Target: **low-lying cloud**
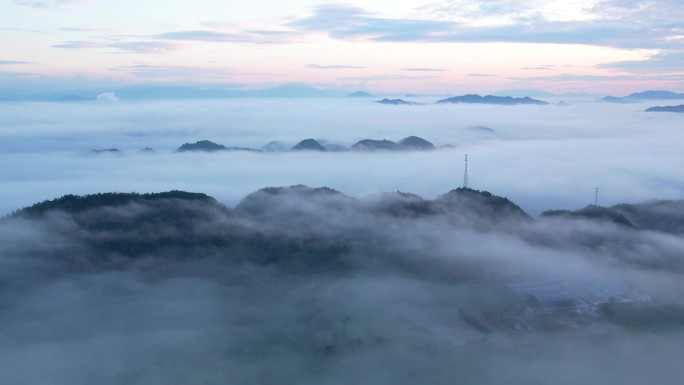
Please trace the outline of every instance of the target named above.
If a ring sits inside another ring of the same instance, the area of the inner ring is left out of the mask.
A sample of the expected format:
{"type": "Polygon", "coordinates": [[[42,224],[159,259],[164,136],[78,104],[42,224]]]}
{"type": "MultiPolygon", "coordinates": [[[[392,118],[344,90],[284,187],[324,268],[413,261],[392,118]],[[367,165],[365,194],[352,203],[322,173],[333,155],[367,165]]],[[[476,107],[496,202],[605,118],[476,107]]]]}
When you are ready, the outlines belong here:
{"type": "Polygon", "coordinates": [[[488,217],[476,201],[464,201],[431,213],[395,210],[403,204],[415,204],[417,197],[395,194],[356,199],[328,190],[297,188],[263,191],[252,195],[231,211],[210,200],[168,199],[96,206],[89,209],[65,212],[55,211],[0,221],[0,253],[3,321],[0,330],[0,381],[26,385],[51,381],[74,384],[154,384],[180,381],[191,385],[211,382],[332,384],[367,381],[380,384],[451,383],[455,378],[486,384],[605,383],[641,384],[646,379],[670,385],[679,381],[679,350],[684,337],[680,328],[649,331],[633,330],[602,321],[553,333],[479,332],[463,320],[464,308],[500,309],[501,298],[495,288],[505,282],[540,279],[581,279],[628,286],[669,301],[682,297],[681,234],[641,231],[600,222],[551,218],[530,221],[518,216],[488,217]],[[671,257],[664,265],[645,267],[642,263],[661,259],[671,257]]]}
{"type": "MultiPolygon", "coordinates": [[[[533,215],[548,209],[577,209],[593,201],[595,187],[600,187],[599,203],[606,205],[652,199],[681,199],[684,184],[677,166],[684,161],[679,146],[681,135],[681,115],[643,112],[650,104],[575,103],[568,106],[504,106],[464,105],[382,106],[370,100],[295,100],[273,99],[245,100],[219,100],[98,103],[0,103],[5,129],[1,134],[0,154],[3,164],[13,164],[0,171],[4,186],[0,210],[4,214],[31,203],[70,193],[95,193],[105,191],[151,192],[178,189],[205,192],[230,205],[260,187],[301,184],[332,187],[356,197],[382,191],[411,191],[431,199],[463,183],[463,155],[470,155],[470,186],[509,197],[533,215]],[[289,148],[305,138],[325,139],[328,143],[349,146],[363,139],[385,139],[396,141],[415,134],[443,148],[427,152],[395,153],[255,153],[235,152],[174,154],[181,144],[206,139],[231,147],[259,148],[275,140],[289,148]],[[91,149],[121,149],[119,156],[91,156],[91,149]],[[146,146],[156,150],[154,155],[139,152],[146,146]],[[485,127],[489,130],[475,130],[471,127],[485,127]]],[[[406,98],[410,100],[430,103],[433,98],[406,98]]]]}
{"type": "Polygon", "coordinates": [[[115,103],[119,102],[119,98],[117,96],[115,92],[106,92],[99,94],[96,98],[96,100],[101,103],[115,103]]]}

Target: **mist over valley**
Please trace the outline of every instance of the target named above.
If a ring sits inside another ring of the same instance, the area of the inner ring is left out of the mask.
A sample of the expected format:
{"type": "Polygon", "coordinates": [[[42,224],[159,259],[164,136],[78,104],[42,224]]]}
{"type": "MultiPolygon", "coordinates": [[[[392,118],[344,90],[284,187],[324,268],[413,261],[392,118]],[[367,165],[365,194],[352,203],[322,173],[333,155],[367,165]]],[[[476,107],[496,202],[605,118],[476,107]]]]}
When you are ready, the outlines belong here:
{"type": "Polygon", "coordinates": [[[0,221],[3,293],[0,362],[3,383],[37,383],[47,379],[78,384],[93,382],[146,384],[181,380],[187,384],[228,380],[243,383],[335,383],[370,379],[378,383],[449,383],[456,377],[483,383],[545,383],[558,380],[559,371],[583,369],[562,377],[561,384],[601,380],[638,384],[648,378],[664,383],[675,383],[678,376],[677,354],[684,324],[681,220],[684,215],[681,200],[605,208],[630,219],[629,225],[594,216],[530,216],[509,200],[483,191],[458,188],[429,201],[409,193],[381,193],[358,199],[329,188],[291,187],[259,189],[231,208],[204,194],[175,191],[151,194],[108,193],[85,196],[66,196],[27,207],[0,221]],[[549,290],[590,291],[575,302],[544,302],[549,290]],[[531,289],[539,303],[516,295],[531,289]],[[671,221],[652,223],[665,211],[671,221]],[[596,298],[603,290],[615,297],[596,298]],[[583,300],[597,301],[585,309],[583,300]]]}

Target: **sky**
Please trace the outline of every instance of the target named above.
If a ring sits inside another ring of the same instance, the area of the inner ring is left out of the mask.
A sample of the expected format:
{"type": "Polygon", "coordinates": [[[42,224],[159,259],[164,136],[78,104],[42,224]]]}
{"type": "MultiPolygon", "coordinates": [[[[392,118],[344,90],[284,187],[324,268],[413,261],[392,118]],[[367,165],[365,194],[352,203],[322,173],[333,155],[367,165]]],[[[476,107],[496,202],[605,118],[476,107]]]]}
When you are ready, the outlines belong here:
{"type": "Polygon", "coordinates": [[[40,90],[97,87],[103,92],[132,84],[188,84],[235,89],[258,89],[284,84],[306,84],[320,88],[369,90],[381,93],[429,93],[494,92],[507,89],[539,89],[555,93],[586,92],[619,95],[650,89],[684,90],[684,4],[678,0],[530,0],[522,1],[500,0],[344,1],[262,1],[256,2],[205,0],[190,2],[174,0],[120,1],[91,0],[2,0],[0,16],[0,86],[40,90]]]}

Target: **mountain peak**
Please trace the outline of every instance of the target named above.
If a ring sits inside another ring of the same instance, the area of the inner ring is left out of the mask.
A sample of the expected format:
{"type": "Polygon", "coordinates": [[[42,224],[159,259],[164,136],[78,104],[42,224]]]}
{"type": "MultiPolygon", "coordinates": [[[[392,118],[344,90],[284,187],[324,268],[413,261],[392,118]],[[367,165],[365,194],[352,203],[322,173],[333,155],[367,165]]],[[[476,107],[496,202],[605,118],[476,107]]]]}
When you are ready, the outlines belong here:
{"type": "Polygon", "coordinates": [[[391,99],[385,98],[383,99],[375,102],[380,104],[395,105],[415,105],[418,103],[408,101],[401,99],[391,99]]]}
{"type": "Polygon", "coordinates": [[[607,222],[611,222],[618,225],[629,227],[635,227],[624,215],[617,211],[610,208],[594,205],[590,205],[578,210],[573,211],[565,210],[553,210],[544,212],[540,215],[543,217],[556,217],[577,218],[602,221],[607,222]]]}
{"type": "Polygon", "coordinates": [[[347,95],[346,97],[351,98],[368,98],[373,96],[373,95],[367,92],[359,90],[360,91],[357,91],[347,95]]]}
{"type": "Polygon", "coordinates": [[[142,194],[134,193],[101,193],[81,196],[72,194],[66,195],[56,199],[43,201],[17,211],[15,215],[27,215],[31,216],[44,214],[49,211],[62,211],[70,213],[77,213],[97,208],[122,206],[133,203],[150,202],[171,199],[176,199],[190,201],[198,201],[208,203],[217,203],[215,199],[203,193],[195,193],[176,190],[172,190],[167,192],[142,194]]]}
{"type": "Polygon", "coordinates": [[[409,136],[399,141],[399,145],[402,149],[411,150],[431,150],[436,147],[430,142],[422,138],[415,136],[409,136]]]}
{"type": "Polygon", "coordinates": [[[482,191],[463,187],[459,187],[439,197],[435,200],[435,204],[442,207],[443,211],[463,213],[468,214],[475,214],[479,217],[493,219],[503,219],[510,218],[528,220],[532,218],[518,206],[507,198],[494,195],[487,191],[482,191]]]}
{"type": "Polygon", "coordinates": [[[200,151],[211,152],[225,150],[228,148],[223,145],[207,140],[201,140],[194,143],[186,143],[182,145],[176,150],[177,152],[196,151],[200,151]]]}
{"type": "Polygon", "coordinates": [[[308,150],[315,151],[327,151],[326,148],[322,145],[316,140],[311,138],[307,139],[305,139],[301,141],[292,148],[292,150],[299,151],[304,151],[308,150]]]}
{"type": "Polygon", "coordinates": [[[684,103],[683,105],[671,106],[657,106],[649,108],[644,111],[648,112],[669,112],[684,113],[684,103]]]}
{"type": "Polygon", "coordinates": [[[548,103],[543,101],[531,98],[527,96],[523,97],[497,96],[491,95],[482,96],[475,94],[468,94],[461,96],[457,96],[440,100],[435,103],[440,104],[455,104],[459,103],[472,104],[481,104],[504,105],[518,105],[522,104],[533,105],[547,105],[548,103]]]}

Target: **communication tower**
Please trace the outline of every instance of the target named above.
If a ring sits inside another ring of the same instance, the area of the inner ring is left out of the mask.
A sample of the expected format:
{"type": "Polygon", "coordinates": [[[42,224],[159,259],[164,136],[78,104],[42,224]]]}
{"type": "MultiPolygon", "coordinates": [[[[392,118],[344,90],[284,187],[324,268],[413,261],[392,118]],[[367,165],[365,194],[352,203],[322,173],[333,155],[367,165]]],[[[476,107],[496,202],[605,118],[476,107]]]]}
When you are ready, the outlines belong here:
{"type": "Polygon", "coordinates": [[[595,194],[595,200],[594,205],[597,206],[598,206],[598,197],[599,189],[600,188],[596,187],[595,194]]]}
{"type": "Polygon", "coordinates": [[[465,158],[465,162],[464,179],[463,186],[464,188],[468,188],[468,156],[466,153],[465,158]]]}

